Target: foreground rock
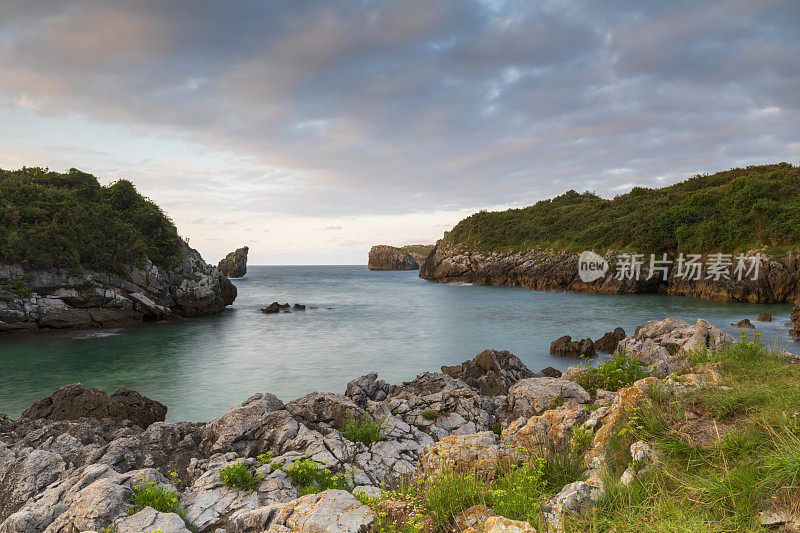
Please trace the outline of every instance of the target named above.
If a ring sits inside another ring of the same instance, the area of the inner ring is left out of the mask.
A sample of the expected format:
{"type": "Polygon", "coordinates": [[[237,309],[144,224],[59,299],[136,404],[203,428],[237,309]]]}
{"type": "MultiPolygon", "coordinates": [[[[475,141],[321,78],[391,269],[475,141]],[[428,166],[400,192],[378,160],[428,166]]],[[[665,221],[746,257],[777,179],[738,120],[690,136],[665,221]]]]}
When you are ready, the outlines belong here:
{"type": "Polygon", "coordinates": [[[90,271],[76,272],[56,269],[30,271],[17,264],[0,264],[0,331],[31,330],[58,328],[92,328],[124,325],[139,322],[217,314],[236,299],[237,292],[235,286],[215,268],[205,263],[199,253],[184,244],[180,257],[169,271],[147,260],[140,266],[130,265],[122,275],[90,271]]]}
{"type": "Polygon", "coordinates": [[[76,383],[58,389],[51,395],[34,403],[31,407],[22,413],[22,417],[33,420],[38,419],[46,419],[55,421],[66,420],[78,420],[82,418],[109,419],[119,422],[127,420],[142,428],[146,428],[156,422],[164,422],[167,411],[167,407],[160,403],[145,397],[134,391],[121,387],[110,396],[99,388],[84,388],[82,384],[76,383]]]}
{"type": "Polygon", "coordinates": [[[471,360],[455,366],[441,366],[442,372],[456,379],[461,379],[470,386],[478,390],[482,395],[493,396],[507,394],[510,387],[519,380],[535,376],[534,373],[527,368],[518,357],[507,351],[485,350],[471,360]]]}
{"type": "Polygon", "coordinates": [[[369,252],[368,263],[369,270],[417,270],[424,261],[428,252],[434,247],[427,245],[412,245],[401,247],[396,247],[385,245],[376,245],[371,248],[369,252]]]}
{"type": "Polygon", "coordinates": [[[245,246],[230,253],[218,263],[218,269],[221,274],[229,278],[236,278],[243,277],[246,273],[247,259],[249,248],[245,246]]]}

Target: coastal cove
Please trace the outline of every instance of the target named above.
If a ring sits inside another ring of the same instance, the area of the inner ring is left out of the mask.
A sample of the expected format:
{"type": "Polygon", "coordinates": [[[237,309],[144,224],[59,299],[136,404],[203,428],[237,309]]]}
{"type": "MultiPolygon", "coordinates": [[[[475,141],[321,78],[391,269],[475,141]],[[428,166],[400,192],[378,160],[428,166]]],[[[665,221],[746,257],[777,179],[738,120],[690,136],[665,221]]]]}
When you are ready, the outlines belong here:
{"type": "MultiPolygon", "coordinates": [[[[549,342],[563,335],[597,338],[621,325],[631,335],[636,325],[673,315],[692,323],[701,317],[739,337],[731,323],[766,312],[773,314],[772,323],[753,322],[764,337],[788,340],[790,305],[727,303],[695,298],[647,294],[633,295],[607,295],[533,291],[521,288],[438,284],[419,279],[416,271],[371,272],[364,266],[248,266],[246,277],[233,281],[240,293],[234,305],[217,316],[104,330],[58,331],[0,336],[0,364],[5,378],[0,389],[0,410],[15,419],[29,405],[63,385],[76,382],[110,391],[124,385],[168,406],[167,420],[203,421],[220,415],[255,392],[271,392],[286,402],[315,390],[343,392],[348,381],[375,370],[386,382],[397,383],[413,379],[420,370],[438,371],[440,366],[460,363],[486,348],[508,349],[534,371],[550,365],[563,370],[577,361],[549,356],[549,342]],[[302,313],[266,315],[257,310],[275,300],[318,307],[302,313]]],[[[797,353],[798,345],[790,342],[789,350],[797,353]]]]}

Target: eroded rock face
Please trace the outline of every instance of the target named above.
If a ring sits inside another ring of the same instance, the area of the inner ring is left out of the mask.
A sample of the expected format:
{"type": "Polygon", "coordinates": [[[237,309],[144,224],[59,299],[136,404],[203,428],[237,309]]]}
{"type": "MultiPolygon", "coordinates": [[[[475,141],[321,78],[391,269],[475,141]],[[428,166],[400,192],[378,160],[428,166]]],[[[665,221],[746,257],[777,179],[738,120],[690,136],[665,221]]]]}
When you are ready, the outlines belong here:
{"type": "Polygon", "coordinates": [[[515,384],[509,391],[507,399],[507,411],[512,419],[541,415],[545,410],[550,409],[562,402],[571,400],[577,403],[588,403],[591,398],[588,392],[575,382],[560,378],[544,377],[536,377],[523,380],[515,384]]]}
{"type": "Polygon", "coordinates": [[[123,276],[91,271],[75,274],[59,269],[27,271],[17,264],[0,264],[0,286],[16,280],[23,280],[27,292],[0,290],[0,332],[57,328],[89,328],[119,326],[138,322],[214,314],[219,313],[236,299],[236,288],[227,278],[205,262],[197,251],[184,244],[182,255],[169,270],[160,267],[147,260],[140,266],[130,266],[123,276]]]}
{"type": "Polygon", "coordinates": [[[128,420],[144,429],[155,422],[164,421],[167,411],[167,406],[141,395],[135,391],[122,387],[111,395],[98,388],[85,389],[81,383],[75,383],[58,389],[51,395],[34,403],[30,408],[23,412],[22,417],[30,419],[69,420],[77,420],[82,418],[111,419],[118,422],[128,420]]]}
{"type": "Polygon", "coordinates": [[[401,247],[397,247],[385,245],[376,245],[369,250],[368,267],[371,270],[417,270],[425,259],[426,255],[418,252],[417,249],[424,248],[420,245],[401,247]]]}
{"type": "Polygon", "coordinates": [[[221,274],[229,278],[238,278],[244,276],[246,273],[247,258],[249,250],[248,246],[245,246],[230,253],[218,263],[218,269],[221,274]]]}

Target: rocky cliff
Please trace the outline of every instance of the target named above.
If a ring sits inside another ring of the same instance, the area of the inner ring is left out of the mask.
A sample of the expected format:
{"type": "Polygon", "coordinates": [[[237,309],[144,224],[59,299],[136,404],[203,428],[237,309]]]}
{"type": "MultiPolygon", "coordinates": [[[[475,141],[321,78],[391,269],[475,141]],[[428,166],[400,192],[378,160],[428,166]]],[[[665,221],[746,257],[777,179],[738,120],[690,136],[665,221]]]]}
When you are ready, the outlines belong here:
{"type": "MultiPolygon", "coordinates": [[[[13,420],[0,413],[0,533],[23,532],[101,531],[110,527],[116,532],[151,533],[155,528],[174,533],[229,531],[255,533],[263,531],[331,531],[353,533],[366,530],[379,515],[349,493],[372,497],[398,511],[409,502],[395,500],[385,487],[399,479],[423,479],[447,468],[494,477],[501,465],[519,461],[521,450],[539,443],[545,451],[576,445],[572,435],[585,436],[578,451],[591,469],[541,502],[545,520],[555,526],[602,497],[602,482],[597,474],[603,469],[606,442],[627,423],[624,411],[647,399],[648,390],[677,395],[721,383],[714,363],[691,368],[686,355],[700,347],[717,348],[733,338],[702,320],[693,325],[674,319],[644,324],[622,342],[641,350],[648,373],[681,372],[662,379],[647,377],[614,392],[583,388],[581,377],[588,369],[574,367],[559,378],[530,371],[514,354],[489,349],[459,366],[443,367],[443,372],[423,372],[410,382],[390,386],[373,373],[350,381],[344,394],[315,392],[286,403],[269,393],[258,393],[207,423],[164,423],[164,406],[125,389],[109,396],[101,391],[74,385],[61,389],[13,420]],[[131,493],[151,482],[173,494],[180,513],[132,508],[131,493]],[[380,420],[381,437],[370,443],[351,441],[342,423],[348,418],[380,420]],[[254,486],[226,485],[220,472],[234,464],[249,473],[254,486]],[[340,485],[317,494],[307,494],[324,489],[310,480],[316,477],[347,472],[340,485]]],[[[488,510],[485,532],[534,531],[488,510]],[[497,522],[517,528],[495,527],[497,522]]],[[[636,469],[623,475],[638,476],[636,469]]]]}
{"type": "Polygon", "coordinates": [[[395,247],[387,245],[376,245],[371,248],[369,253],[368,266],[370,270],[418,270],[429,252],[434,247],[426,245],[412,245],[401,247],[395,247]]]}
{"type": "Polygon", "coordinates": [[[197,316],[219,313],[236,299],[237,288],[214,267],[207,264],[197,251],[184,244],[179,258],[169,270],[157,265],[146,259],[140,266],[131,265],[123,275],[116,275],[88,270],[64,269],[27,270],[18,264],[0,263],[0,332],[16,330],[33,330],[49,328],[88,328],[124,325],[139,322],[197,316]]]}
{"type": "Polygon", "coordinates": [[[247,259],[249,248],[245,246],[230,253],[218,263],[218,268],[220,273],[229,278],[238,278],[244,276],[246,273],[247,259]]]}
{"type": "MultiPolygon", "coordinates": [[[[440,240],[420,268],[420,277],[431,281],[519,286],[537,290],[559,290],[611,294],[654,293],[701,297],[717,300],[758,303],[793,303],[800,297],[800,254],[788,254],[781,262],[762,254],[757,280],[691,279],[679,275],[674,262],[668,266],[667,277],[657,270],[649,281],[649,258],[644,258],[639,279],[618,279],[613,271],[595,281],[584,282],[579,275],[579,254],[541,249],[527,252],[485,253],[471,251],[463,246],[448,244],[445,240],[440,240]]],[[[621,254],[608,252],[602,258],[613,267],[621,260],[621,254]]]]}

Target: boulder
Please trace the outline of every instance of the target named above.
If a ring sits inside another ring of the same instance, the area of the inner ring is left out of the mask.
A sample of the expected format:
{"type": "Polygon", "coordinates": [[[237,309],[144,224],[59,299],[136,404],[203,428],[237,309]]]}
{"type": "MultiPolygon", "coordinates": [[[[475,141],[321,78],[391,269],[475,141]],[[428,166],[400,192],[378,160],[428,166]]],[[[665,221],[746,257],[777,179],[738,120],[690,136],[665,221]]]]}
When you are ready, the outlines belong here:
{"type": "Polygon", "coordinates": [[[377,380],[378,374],[374,372],[350,381],[347,385],[345,395],[350,398],[362,407],[366,407],[368,400],[377,401],[381,401],[385,400],[393,388],[382,380],[377,380]]]}
{"type": "Polygon", "coordinates": [[[472,359],[455,366],[441,366],[442,372],[456,379],[460,379],[477,390],[483,395],[490,396],[504,395],[508,393],[508,389],[517,382],[522,379],[533,377],[534,373],[526,367],[519,358],[506,350],[500,351],[489,349],[481,352],[472,359]]]}
{"type": "Polygon", "coordinates": [[[750,320],[745,318],[738,322],[739,323],[734,324],[734,327],[745,329],[755,329],[755,327],[751,322],[750,320]]]}
{"type": "Polygon", "coordinates": [[[57,389],[53,394],[36,402],[22,414],[22,418],[35,419],[45,418],[51,420],[76,420],[89,417],[97,419],[111,419],[117,421],[129,420],[144,429],[155,422],[164,421],[168,408],[160,403],[143,396],[134,391],[121,386],[110,396],[99,388],[84,388],[82,384],[76,383],[57,389]]]}
{"type": "Polygon", "coordinates": [[[554,498],[546,503],[544,507],[545,517],[552,528],[558,531],[562,531],[563,521],[563,515],[568,514],[579,516],[584,514],[590,509],[595,506],[605,497],[605,493],[602,481],[595,478],[592,483],[581,481],[574,482],[565,486],[554,498]]]}
{"type": "Polygon", "coordinates": [[[286,404],[286,410],[299,422],[314,430],[318,431],[325,435],[331,431],[340,429],[347,418],[360,418],[367,413],[349,397],[339,394],[314,392],[286,404]]]}
{"type": "Polygon", "coordinates": [[[766,312],[761,312],[756,318],[757,321],[767,322],[771,322],[772,320],[772,316],[771,314],[766,312]]]}
{"type": "Polygon", "coordinates": [[[522,380],[510,388],[507,399],[507,406],[506,410],[509,414],[511,419],[540,415],[545,411],[555,407],[558,402],[573,400],[578,403],[588,403],[591,399],[590,394],[575,382],[560,378],[542,377],[535,377],[522,380]]]}
{"type": "Polygon", "coordinates": [[[152,533],[156,531],[163,533],[190,533],[181,517],[174,513],[164,513],[155,511],[151,506],[146,508],[130,516],[118,519],[113,523],[113,529],[115,533],[152,533]]]}
{"type": "Polygon", "coordinates": [[[463,435],[454,435],[443,438],[434,445],[426,447],[420,454],[418,469],[427,473],[434,473],[452,467],[462,471],[474,472],[486,477],[493,477],[504,455],[503,448],[499,445],[497,435],[490,430],[478,433],[463,435]]]}
{"type": "Polygon", "coordinates": [[[269,314],[278,313],[285,309],[289,309],[290,305],[287,303],[281,304],[277,301],[272,303],[266,307],[260,309],[261,312],[269,314]]]}
{"type": "Polygon", "coordinates": [[[550,354],[563,357],[592,357],[596,355],[593,341],[589,338],[583,339],[579,341],[573,341],[568,334],[552,342],[550,346],[550,354]]]}
{"type": "Polygon", "coordinates": [[[278,532],[301,531],[332,533],[359,533],[366,530],[376,517],[370,508],[362,504],[347,491],[331,489],[319,493],[310,495],[285,503],[278,503],[238,513],[229,520],[226,526],[226,533],[254,533],[266,531],[278,532]]]}
{"type": "Polygon", "coordinates": [[[596,351],[607,353],[613,353],[616,349],[620,341],[622,341],[626,336],[625,332],[622,328],[618,327],[613,332],[609,332],[603,335],[601,338],[594,342],[594,347],[596,351]]]}
{"type": "Polygon", "coordinates": [[[238,278],[244,276],[246,272],[247,259],[249,248],[245,246],[230,253],[218,263],[218,269],[220,273],[228,278],[238,278]]]}
{"type": "Polygon", "coordinates": [[[510,423],[502,432],[502,442],[513,449],[520,447],[530,450],[550,450],[551,444],[559,445],[569,442],[573,429],[587,420],[587,411],[579,404],[575,402],[570,402],[555,409],[548,410],[539,416],[523,417],[517,419],[510,423]]]}
{"type": "Polygon", "coordinates": [[[485,533],[536,533],[536,529],[532,527],[530,523],[526,521],[516,521],[498,515],[487,519],[483,531],[485,533]]]}

